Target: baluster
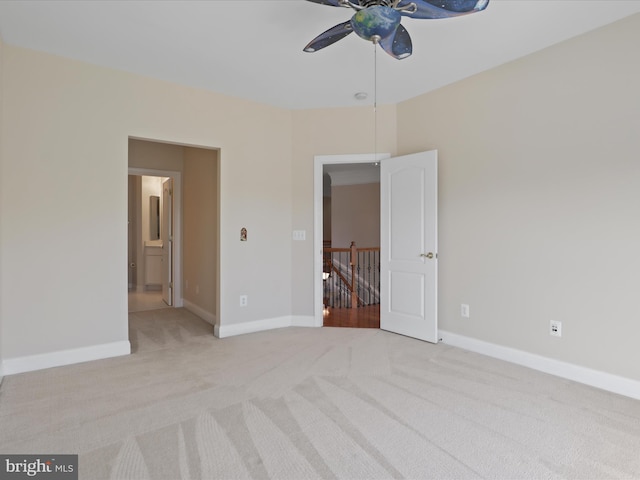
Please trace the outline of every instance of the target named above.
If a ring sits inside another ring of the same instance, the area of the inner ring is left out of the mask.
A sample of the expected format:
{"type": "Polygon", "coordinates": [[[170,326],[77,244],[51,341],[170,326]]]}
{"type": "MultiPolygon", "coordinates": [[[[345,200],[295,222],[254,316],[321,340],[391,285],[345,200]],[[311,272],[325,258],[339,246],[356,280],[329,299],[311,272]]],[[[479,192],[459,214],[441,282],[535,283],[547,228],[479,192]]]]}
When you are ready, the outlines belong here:
{"type": "Polygon", "coordinates": [[[361,281],[360,272],[361,268],[359,252],[356,252],[356,263],[354,285],[354,289],[356,300],[356,304],[354,308],[360,307],[361,281]]]}
{"type": "Polygon", "coordinates": [[[376,294],[378,290],[376,289],[378,288],[376,282],[376,266],[375,268],[376,262],[376,252],[375,250],[372,254],[372,261],[371,265],[372,279],[371,283],[373,295],[372,304],[376,304],[377,302],[376,294]]]}
{"type": "Polygon", "coordinates": [[[357,256],[357,250],[356,246],[355,241],[351,241],[350,254],[351,276],[351,308],[357,308],[357,302],[356,279],[356,268],[358,259],[357,256]]]}
{"type": "Polygon", "coordinates": [[[361,289],[361,297],[363,305],[368,305],[368,284],[367,286],[368,280],[366,272],[367,266],[367,262],[366,260],[367,256],[367,252],[362,251],[361,254],[362,264],[366,266],[362,270],[362,275],[360,279],[363,285],[361,289]]]}
{"type": "Polygon", "coordinates": [[[332,266],[331,275],[331,280],[330,284],[331,290],[330,294],[331,296],[331,304],[333,308],[337,308],[336,293],[336,276],[333,271],[333,269],[335,265],[335,252],[332,252],[331,257],[332,266]]]}
{"type": "Polygon", "coordinates": [[[367,305],[371,305],[371,272],[371,251],[370,249],[367,253],[367,295],[368,293],[367,301],[367,305]]]}
{"type": "MultiPolygon", "coordinates": [[[[377,254],[377,263],[376,261],[377,267],[376,272],[378,276],[378,279],[376,284],[377,286],[377,290],[380,296],[380,290],[381,286],[380,281],[380,267],[381,269],[380,262],[380,252],[378,249],[377,254]]],[[[380,298],[379,296],[377,304],[378,303],[380,303],[380,298]]]]}
{"type": "MultiPolygon", "coordinates": [[[[350,298],[348,290],[348,285],[343,283],[342,287],[342,291],[344,306],[346,308],[350,308],[350,298]]],[[[347,253],[343,253],[343,260],[344,258],[342,265],[346,265],[345,266],[349,264],[349,254],[347,253]]],[[[345,277],[348,277],[348,268],[347,266],[345,273],[345,277]]]]}
{"type": "MultiPolygon", "coordinates": [[[[339,303],[339,308],[343,308],[343,300],[342,283],[338,282],[337,297],[338,295],[339,303]]],[[[339,271],[342,271],[343,253],[339,251],[338,256],[338,267],[339,271]]]]}

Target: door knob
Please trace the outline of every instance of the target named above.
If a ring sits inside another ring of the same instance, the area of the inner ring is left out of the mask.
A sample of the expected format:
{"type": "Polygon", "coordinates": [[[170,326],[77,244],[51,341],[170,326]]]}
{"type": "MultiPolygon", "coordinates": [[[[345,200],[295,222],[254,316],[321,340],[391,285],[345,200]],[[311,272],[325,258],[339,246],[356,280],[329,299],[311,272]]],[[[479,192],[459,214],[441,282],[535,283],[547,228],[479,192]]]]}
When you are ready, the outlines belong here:
{"type": "Polygon", "coordinates": [[[434,256],[435,255],[431,252],[426,253],[428,254],[424,254],[424,253],[419,256],[424,257],[425,257],[429,259],[432,259],[434,256]]]}

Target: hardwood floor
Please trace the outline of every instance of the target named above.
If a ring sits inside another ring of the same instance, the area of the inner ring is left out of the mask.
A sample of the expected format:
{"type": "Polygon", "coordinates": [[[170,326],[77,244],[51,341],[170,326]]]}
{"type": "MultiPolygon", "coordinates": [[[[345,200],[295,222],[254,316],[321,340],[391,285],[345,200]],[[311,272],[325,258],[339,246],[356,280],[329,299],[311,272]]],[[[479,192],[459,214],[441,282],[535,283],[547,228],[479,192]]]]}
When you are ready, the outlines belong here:
{"type": "Polygon", "coordinates": [[[339,327],[362,328],[380,328],[380,305],[373,305],[371,306],[366,306],[353,309],[345,308],[331,308],[325,309],[323,324],[326,327],[339,327]]]}

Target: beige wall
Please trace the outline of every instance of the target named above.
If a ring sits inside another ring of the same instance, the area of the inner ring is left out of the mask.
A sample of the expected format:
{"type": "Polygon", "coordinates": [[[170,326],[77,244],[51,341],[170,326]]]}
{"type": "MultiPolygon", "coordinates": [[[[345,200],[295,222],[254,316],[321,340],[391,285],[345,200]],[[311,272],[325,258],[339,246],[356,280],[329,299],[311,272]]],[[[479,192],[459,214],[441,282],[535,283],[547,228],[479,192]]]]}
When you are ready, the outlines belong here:
{"type": "Polygon", "coordinates": [[[163,170],[178,172],[183,172],[183,167],[184,147],[179,145],[134,139],[133,138],[128,140],[128,165],[132,168],[163,170]]]}
{"type": "MultiPolygon", "coordinates": [[[[4,131],[3,127],[4,123],[4,110],[3,106],[4,102],[4,44],[0,36],[0,185],[3,185],[3,170],[4,144],[3,139],[4,131]]],[[[0,308],[0,382],[2,381],[3,373],[2,369],[4,328],[3,327],[3,313],[0,308]]],[[[0,304],[2,304],[3,298],[3,288],[4,276],[1,272],[3,272],[3,252],[0,250],[0,304]]],[[[3,211],[4,197],[3,193],[0,189],[0,211],[3,211]]],[[[0,238],[2,238],[3,225],[2,216],[0,216],[0,238]]]]}
{"type": "Polygon", "coordinates": [[[331,218],[332,246],[338,248],[345,248],[350,246],[351,242],[355,240],[357,247],[380,247],[380,183],[370,183],[369,184],[343,185],[332,187],[332,213],[331,218]]]}
{"type": "Polygon", "coordinates": [[[183,232],[183,298],[208,313],[212,319],[216,314],[216,280],[218,267],[217,254],[218,237],[217,233],[218,213],[217,151],[187,147],[184,150],[183,232]]]}
{"type": "Polygon", "coordinates": [[[399,105],[398,110],[398,145],[402,154],[435,148],[439,149],[439,297],[440,327],[448,331],[631,378],[640,380],[639,327],[637,302],[640,272],[638,207],[640,203],[640,97],[637,90],[640,80],[637,48],[640,43],[640,14],[399,105]],[[549,336],[549,320],[563,321],[563,338],[549,336]],[[470,319],[460,318],[460,303],[470,304],[470,319]]]}
{"type": "Polygon", "coordinates": [[[267,106],[11,46],[3,46],[4,92],[3,115],[13,121],[3,123],[2,196],[12,201],[1,205],[2,230],[0,245],[3,263],[0,314],[2,321],[2,354],[7,359],[127,340],[127,201],[128,137],[132,137],[220,149],[220,201],[221,296],[230,300],[221,302],[219,323],[227,324],[288,315],[291,309],[291,112],[267,106]],[[242,246],[237,239],[241,226],[248,227],[251,240],[242,246]],[[240,293],[251,295],[250,306],[240,310],[237,300],[240,293]],[[33,298],[34,287],[39,292],[37,302],[33,298]]]}
{"type": "Polygon", "coordinates": [[[313,296],[313,230],[314,224],[313,177],[314,155],[332,155],[382,152],[396,154],[396,107],[392,104],[377,107],[377,136],[374,137],[374,116],[372,107],[341,108],[293,111],[293,133],[292,198],[292,218],[294,230],[307,230],[307,240],[303,242],[293,242],[291,275],[293,292],[292,311],[294,315],[314,315],[313,296]]]}

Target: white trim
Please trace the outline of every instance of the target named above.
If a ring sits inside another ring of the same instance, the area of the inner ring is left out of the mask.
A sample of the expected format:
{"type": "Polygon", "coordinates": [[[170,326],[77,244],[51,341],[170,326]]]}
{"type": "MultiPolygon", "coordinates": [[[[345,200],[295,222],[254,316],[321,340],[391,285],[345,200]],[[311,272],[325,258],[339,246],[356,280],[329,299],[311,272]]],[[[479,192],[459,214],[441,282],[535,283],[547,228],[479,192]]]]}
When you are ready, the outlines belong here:
{"type": "Polygon", "coordinates": [[[146,176],[169,177],[173,179],[173,185],[174,193],[173,197],[174,201],[173,228],[174,226],[173,245],[174,249],[173,260],[173,307],[179,308],[183,306],[182,289],[183,280],[182,275],[182,238],[183,234],[182,229],[182,172],[178,171],[164,170],[144,168],[128,167],[128,175],[146,176]]]}
{"type": "Polygon", "coordinates": [[[229,325],[222,325],[216,324],[214,328],[214,335],[219,338],[223,338],[238,335],[294,326],[301,327],[316,327],[314,316],[296,316],[284,316],[252,321],[229,325]]]}
{"type": "Polygon", "coordinates": [[[287,327],[291,326],[291,316],[283,316],[281,317],[277,317],[228,325],[223,325],[217,324],[214,328],[214,335],[219,338],[222,338],[261,331],[287,327]]]}
{"type": "Polygon", "coordinates": [[[2,363],[2,370],[5,375],[9,375],[55,367],[114,357],[131,354],[131,348],[129,340],[110,343],[58,351],[48,353],[5,359],[2,363]]]}
{"type": "Polygon", "coordinates": [[[322,236],[323,228],[323,165],[329,164],[369,163],[379,161],[383,159],[390,158],[390,154],[386,153],[379,153],[377,154],[356,154],[334,155],[318,155],[314,156],[314,247],[314,277],[313,281],[314,285],[314,321],[313,326],[320,328],[323,324],[322,252],[323,246],[322,236]]]}
{"type": "Polygon", "coordinates": [[[183,304],[184,308],[212,325],[216,325],[216,316],[212,313],[185,299],[183,299],[183,304]]]}
{"type": "Polygon", "coordinates": [[[440,330],[438,335],[443,343],[520,365],[560,377],[602,389],[614,393],[637,399],[640,399],[640,381],[635,380],[546,357],[520,350],[495,344],[449,332],[440,330]]]}

